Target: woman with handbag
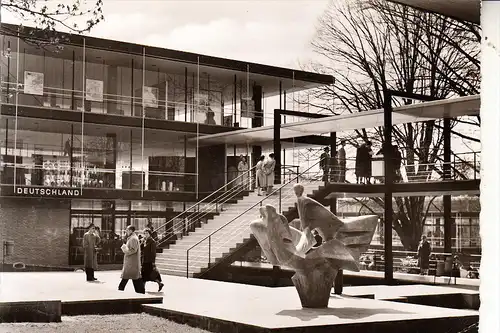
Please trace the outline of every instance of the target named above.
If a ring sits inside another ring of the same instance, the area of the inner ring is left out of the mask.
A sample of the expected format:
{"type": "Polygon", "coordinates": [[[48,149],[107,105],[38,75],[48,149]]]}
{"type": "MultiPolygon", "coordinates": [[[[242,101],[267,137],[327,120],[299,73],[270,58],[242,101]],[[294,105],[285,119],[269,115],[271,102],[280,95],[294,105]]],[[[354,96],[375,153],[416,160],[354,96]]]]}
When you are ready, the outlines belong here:
{"type": "Polygon", "coordinates": [[[145,285],[147,281],[152,281],[158,283],[158,292],[160,292],[164,285],[162,282],[161,276],[155,265],[156,251],[156,243],[151,236],[152,232],[150,229],[144,229],[144,237],[141,243],[141,252],[143,253],[141,275],[145,285]]]}

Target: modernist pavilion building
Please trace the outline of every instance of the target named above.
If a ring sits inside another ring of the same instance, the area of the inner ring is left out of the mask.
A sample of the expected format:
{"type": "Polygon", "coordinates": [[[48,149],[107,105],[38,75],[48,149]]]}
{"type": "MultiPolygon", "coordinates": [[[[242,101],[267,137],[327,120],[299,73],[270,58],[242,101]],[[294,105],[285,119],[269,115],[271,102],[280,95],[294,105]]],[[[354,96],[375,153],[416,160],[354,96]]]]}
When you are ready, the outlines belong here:
{"type": "MultiPolygon", "coordinates": [[[[212,143],[198,139],[204,136],[273,124],[273,109],[286,109],[286,95],[334,83],[331,76],[109,40],[63,34],[63,47],[39,46],[17,37],[19,26],[1,24],[3,30],[12,32],[1,36],[0,84],[1,88],[0,149],[1,159],[0,226],[1,238],[14,241],[16,251],[7,261],[38,265],[66,266],[82,264],[81,241],[85,229],[91,222],[99,227],[107,245],[119,249],[124,228],[130,224],[143,229],[149,222],[158,227],[231,180],[240,154],[247,156],[252,167],[263,152],[272,150],[272,142],[251,144],[212,143]]],[[[293,140],[293,145],[331,145],[330,138],[323,136],[304,136],[293,140]]],[[[467,215],[471,240],[477,233],[477,214],[467,215]]],[[[104,262],[117,264],[122,259],[111,254],[104,262]]],[[[292,140],[281,139],[283,148],[292,140]]],[[[22,34],[29,34],[32,30],[23,27],[22,34]]]]}
{"type": "MultiPolygon", "coordinates": [[[[264,101],[273,96],[333,83],[330,76],[115,41],[64,34],[63,48],[38,47],[17,37],[18,26],[2,25],[2,29],[13,32],[2,36],[1,85],[1,153],[2,157],[1,216],[2,234],[15,242],[15,260],[35,264],[66,265],[81,261],[74,248],[80,243],[84,228],[92,222],[99,226],[103,235],[121,234],[127,224],[133,223],[142,228],[149,222],[158,227],[186,208],[186,204],[196,202],[223,185],[234,176],[225,172],[237,163],[237,155],[247,155],[253,160],[262,153],[262,146],[199,145],[197,138],[201,136],[264,125],[264,101]]],[[[23,27],[22,34],[29,34],[30,29],[23,27]]]]}

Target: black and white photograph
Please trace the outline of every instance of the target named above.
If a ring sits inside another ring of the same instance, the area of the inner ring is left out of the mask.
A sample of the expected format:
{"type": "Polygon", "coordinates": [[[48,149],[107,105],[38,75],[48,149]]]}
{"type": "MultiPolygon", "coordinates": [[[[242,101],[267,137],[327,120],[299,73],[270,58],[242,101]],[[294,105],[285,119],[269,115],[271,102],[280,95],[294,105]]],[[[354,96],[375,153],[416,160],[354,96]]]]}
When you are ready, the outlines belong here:
{"type": "Polygon", "coordinates": [[[500,171],[500,1],[477,0],[0,0],[0,327],[0,332],[82,333],[86,332],[255,333],[499,333],[500,171]]]}

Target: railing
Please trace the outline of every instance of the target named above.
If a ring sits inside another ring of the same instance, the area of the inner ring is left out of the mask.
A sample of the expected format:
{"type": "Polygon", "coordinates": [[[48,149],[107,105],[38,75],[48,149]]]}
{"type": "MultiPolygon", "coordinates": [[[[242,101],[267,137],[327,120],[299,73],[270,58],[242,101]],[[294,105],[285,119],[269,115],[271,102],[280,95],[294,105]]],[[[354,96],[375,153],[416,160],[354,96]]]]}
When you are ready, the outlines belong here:
{"type": "MultiPolygon", "coordinates": [[[[46,160],[44,165],[39,165],[4,162],[0,163],[1,170],[0,175],[0,183],[4,185],[38,187],[69,188],[69,187],[96,188],[154,191],[161,192],[176,192],[181,191],[190,192],[194,192],[196,185],[196,173],[169,172],[155,171],[145,171],[124,169],[120,170],[100,168],[96,167],[70,167],[70,163],[57,163],[51,166],[46,160]]],[[[223,178],[225,173],[221,173],[219,178],[223,178]]],[[[80,164],[79,161],[74,164],[80,164]]]]}
{"type": "Polygon", "coordinates": [[[256,167],[250,169],[224,185],[205,198],[191,206],[153,231],[159,234],[165,235],[158,240],[158,247],[176,237],[175,230],[181,229],[187,233],[194,227],[201,224],[202,220],[206,218],[211,214],[216,213],[223,209],[223,205],[237,196],[247,191],[253,190],[257,179],[251,175],[256,167]],[[207,202],[210,198],[212,200],[207,202]]]}
{"type": "Polygon", "coordinates": [[[257,218],[257,215],[249,214],[250,216],[242,221],[237,221],[243,216],[253,211],[255,208],[263,206],[264,202],[268,201],[264,204],[273,204],[277,206],[277,210],[281,213],[283,203],[286,202],[294,203],[296,196],[290,187],[288,195],[283,195],[283,190],[291,184],[300,182],[306,179],[310,182],[317,181],[321,181],[321,176],[320,171],[313,171],[311,175],[307,174],[320,164],[321,160],[304,171],[298,174],[290,180],[273,191],[268,195],[229,221],[189,248],[186,253],[186,276],[189,277],[189,266],[190,260],[189,255],[192,250],[204,242],[208,240],[208,262],[205,260],[198,260],[204,258],[206,253],[198,256],[191,260],[191,262],[208,264],[208,270],[212,269],[215,265],[211,266],[212,262],[211,256],[213,252],[222,249],[228,244],[234,244],[236,239],[241,239],[242,233],[249,230],[249,223],[257,218]],[[220,235],[223,243],[219,243],[216,248],[212,248],[212,239],[220,235]],[[224,235],[220,232],[223,230],[225,231],[224,235]],[[274,197],[278,194],[278,198],[274,197]]]}
{"type": "MultiPolygon", "coordinates": [[[[460,276],[455,277],[470,278],[479,278],[479,270],[481,259],[481,255],[458,253],[432,252],[429,258],[429,275],[451,275],[451,267],[447,267],[444,272],[438,272],[438,263],[443,263],[448,262],[450,266],[454,260],[457,270],[460,270],[460,276]]],[[[416,274],[420,274],[420,268],[418,265],[418,253],[414,251],[393,251],[393,266],[394,272],[416,274]]],[[[359,261],[361,270],[380,271],[384,271],[385,261],[383,250],[372,249],[361,255],[359,261]]]]}
{"type": "MultiPolygon", "coordinates": [[[[167,100],[162,98],[158,87],[149,87],[157,90],[154,100],[146,100],[139,96],[122,95],[103,93],[99,100],[86,100],[86,93],[81,90],[57,87],[43,86],[43,95],[24,94],[23,77],[18,84],[14,75],[10,74],[10,81],[1,81],[0,87],[3,103],[14,105],[16,98],[14,94],[18,93],[18,105],[25,106],[53,108],[69,111],[82,112],[82,111],[96,113],[118,115],[129,117],[140,117],[205,124],[232,127],[237,123],[242,127],[252,127],[250,118],[261,118],[264,124],[273,120],[273,116],[266,113],[248,109],[240,104],[222,106],[220,92],[212,91],[205,101],[196,102],[194,94],[189,93],[186,103],[183,94],[181,100],[171,98],[167,100]]],[[[286,116],[288,123],[310,119],[302,117],[286,116]]]]}
{"type": "MultiPolygon", "coordinates": [[[[429,264],[428,275],[432,276],[457,277],[475,279],[479,279],[480,269],[481,255],[475,254],[469,254],[458,252],[451,253],[437,252],[432,252],[429,258],[429,264]]],[[[421,274],[418,264],[418,255],[416,251],[393,251],[393,269],[394,273],[421,274]]],[[[368,251],[361,254],[359,260],[360,271],[365,271],[384,272],[385,266],[384,250],[370,249],[368,251]]],[[[260,257],[259,259],[246,261],[248,267],[269,267],[270,264],[265,257],[260,257]]],[[[244,262],[240,262],[240,266],[244,266],[244,262]]]]}
{"type": "MultiPolygon", "coordinates": [[[[458,153],[453,155],[453,159],[449,162],[439,160],[433,163],[425,163],[405,164],[404,159],[399,169],[395,170],[395,181],[408,183],[447,180],[475,180],[480,178],[480,152],[474,152],[458,153]]],[[[337,164],[331,164],[329,169],[327,169],[327,175],[325,178],[332,183],[344,183],[342,182],[357,183],[361,169],[356,167],[356,160],[352,158],[347,158],[345,168],[337,164]]],[[[375,156],[372,161],[370,173],[370,183],[383,183],[385,178],[384,173],[384,164],[381,156],[375,156]]]]}

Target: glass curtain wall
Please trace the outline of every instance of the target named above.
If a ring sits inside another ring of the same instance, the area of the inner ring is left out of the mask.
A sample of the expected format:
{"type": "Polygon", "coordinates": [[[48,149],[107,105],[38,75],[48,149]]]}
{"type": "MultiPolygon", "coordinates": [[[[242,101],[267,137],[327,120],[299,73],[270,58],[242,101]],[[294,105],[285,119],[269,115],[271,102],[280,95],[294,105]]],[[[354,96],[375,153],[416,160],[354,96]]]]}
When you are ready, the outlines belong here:
{"type": "MultiPolygon", "coordinates": [[[[149,190],[168,191],[196,191],[198,180],[198,140],[192,140],[198,133],[182,135],[178,133],[147,129],[144,123],[152,118],[184,121],[195,118],[200,114],[197,103],[193,104],[195,89],[209,90],[218,85],[199,79],[195,65],[183,66],[177,62],[149,57],[145,53],[133,55],[87,48],[85,44],[81,47],[66,47],[58,53],[43,49],[37,49],[17,38],[2,36],[6,41],[2,53],[0,85],[2,103],[12,104],[12,109],[0,120],[0,149],[2,156],[2,185],[80,188],[136,189],[142,192],[149,190]],[[19,117],[19,106],[36,107],[38,112],[50,107],[46,112],[58,112],[70,110],[79,112],[81,122],[57,121],[45,116],[38,118],[19,117]],[[141,117],[141,128],[133,127],[124,128],[114,125],[99,125],[87,120],[94,113],[141,117]]],[[[214,99],[221,105],[220,88],[215,88],[214,99]]],[[[218,117],[218,123],[222,123],[222,118],[218,117]]]]}

